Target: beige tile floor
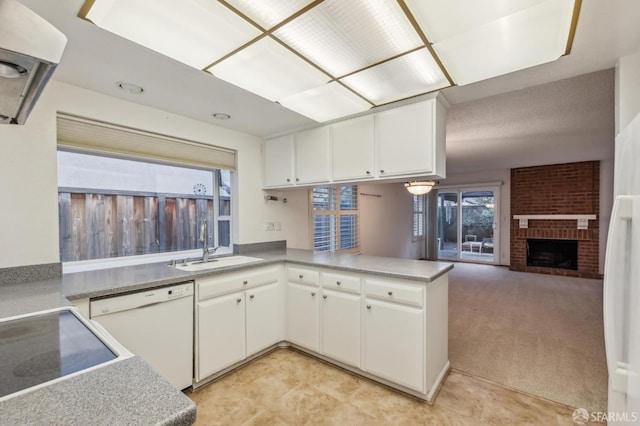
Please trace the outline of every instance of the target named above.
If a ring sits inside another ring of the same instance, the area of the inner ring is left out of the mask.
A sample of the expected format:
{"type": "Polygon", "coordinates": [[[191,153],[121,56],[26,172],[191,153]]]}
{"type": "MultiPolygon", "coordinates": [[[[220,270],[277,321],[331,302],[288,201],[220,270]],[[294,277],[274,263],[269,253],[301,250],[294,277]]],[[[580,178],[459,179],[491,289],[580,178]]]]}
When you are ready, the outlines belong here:
{"type": "Polygon", "coordinates": [[[433,406],[406,395],[359,377],[292,349],[279,349],[198,390],[186,393],[197,405],[197,425],[423,425],[575,425],[572,419],[573,410],[564,406],[507,389],[477,378],[451,371],[433,406]]]}

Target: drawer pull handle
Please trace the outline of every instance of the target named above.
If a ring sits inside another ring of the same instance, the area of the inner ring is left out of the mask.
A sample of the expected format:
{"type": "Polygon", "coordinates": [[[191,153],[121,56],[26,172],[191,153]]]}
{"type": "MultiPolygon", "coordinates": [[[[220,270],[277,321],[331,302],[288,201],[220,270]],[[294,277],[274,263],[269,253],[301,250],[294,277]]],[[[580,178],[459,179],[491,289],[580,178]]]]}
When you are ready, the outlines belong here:
{"type": "Polygon", "coordinates": [[[384,170],[382,169],[381,168],[380,173],[384,173],[384,170]]]}
{"type": "Polygon", "coordinates": [[[335,283],[339,286],[342,284],[340,283],[342,282],[338,281],[335,283]]]}
{"type": "Polygon", "coordinates": [[[290,182],[290,178],[288,178],[287,177],[286,182],[290,182]]]}
{"type": "Polygon", "coordinates": [[[366,306],[369,311],[372,307],[371,305],[370,305],[368,305],[366,306]]]}
{"type": "Polygon", "coordinates": [[[317,294],[315,292],[311,292],[311,296],[313,297],[317,294]]]}
{"type": "Polygon", "coordinates": [[[299,275],[299,279],[303,279],[304,276],[301,274],[299,275]]]}
{"type": "Polygon", "coordinates": [[[245,279],[243,282],[243,285],[247,285],[248,283],[247,279],[246,281],[245,279]]]}
{"type": "Polygon", "coordinates": [[[323,299],[327,299],[327,295],[323,295],[323,299]]]}
{"type": "Polygon", "coordinates": [[[371,172],[367,170],[366,173],[368,175],[370,175],[371,172]]]}
{"type": "Polygon", "coordinates": [[[237,298],[236,301],[237,303],[241,303],[242,299],[241,298],[237,298]]]}
{"type": "Polygon", "coordinates": [[[393,295],[393,292],[392,291],[388,291],[388,295],[391,296],[393,295]]]}

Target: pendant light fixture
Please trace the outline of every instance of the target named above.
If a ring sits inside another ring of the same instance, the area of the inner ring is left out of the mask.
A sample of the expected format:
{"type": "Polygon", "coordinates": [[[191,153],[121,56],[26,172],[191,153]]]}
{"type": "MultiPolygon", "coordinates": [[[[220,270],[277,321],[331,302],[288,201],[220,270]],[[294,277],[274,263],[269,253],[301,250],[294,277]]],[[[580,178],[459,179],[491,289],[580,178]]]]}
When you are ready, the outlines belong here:
{"type": "Polygon", "coordinates": [[[435,182],[429,181],[415,181],[411,182],[404,183],[405,188],[412,194],[416,195],[420,195],[425,194],[431,191],[435,184],[435,182]]]}

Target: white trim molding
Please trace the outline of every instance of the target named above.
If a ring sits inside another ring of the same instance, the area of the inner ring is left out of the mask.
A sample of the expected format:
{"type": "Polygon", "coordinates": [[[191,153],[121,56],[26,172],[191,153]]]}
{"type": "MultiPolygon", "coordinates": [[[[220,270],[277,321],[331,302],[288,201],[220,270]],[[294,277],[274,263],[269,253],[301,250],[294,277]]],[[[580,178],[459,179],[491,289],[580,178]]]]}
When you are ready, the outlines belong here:
{"type": "Polygon", "coordinates": [[[588,229],[588,221],[597,219],[595,214],[577,215],[565,215],[559,214],[557,215],[551,214],[549,215],[514,215],[512,219],[519,220],[519,228],[528,228],[528,220],[577,220],[577,229],[588,229]]]}

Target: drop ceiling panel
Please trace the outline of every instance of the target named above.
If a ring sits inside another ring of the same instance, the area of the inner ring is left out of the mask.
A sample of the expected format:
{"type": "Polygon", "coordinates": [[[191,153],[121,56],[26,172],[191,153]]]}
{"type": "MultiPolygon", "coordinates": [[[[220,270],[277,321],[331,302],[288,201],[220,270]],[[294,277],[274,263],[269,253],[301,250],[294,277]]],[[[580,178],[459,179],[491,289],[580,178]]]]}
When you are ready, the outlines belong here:
{"type": "Polygon", "coordinates": [[[423,48],[395,59],[357,73],[342,79],[344,83],[377,105],[383,104],[450,86],[448,81],[426,48],[423,48]]]}
{"type": "Polygon", "coordinates": [[[422,41],[411,25],[402,10],[395,1],[327,0],[302,15],[276,31],[274,35],[335,77],[344,75],[413,49],[422,45],[422,41]]]}
{"type": "Polygon", "coordinates": [[[331,83],[294,95],[280,102],[283,106],[319,122],[327,121],[368,110],[371,105],[335,81],[331,83]]]}
{"type": "Polygon", "coordinates": [[[288,18],[311,3],[313,0],[226,0],[226,2],[238,10],[243,14],[267,30],[288,18]]]}

